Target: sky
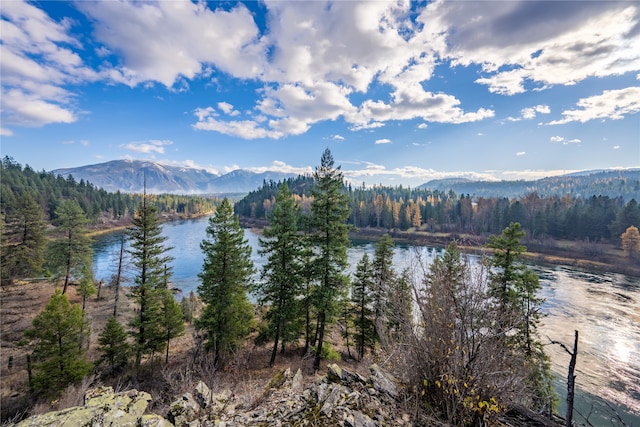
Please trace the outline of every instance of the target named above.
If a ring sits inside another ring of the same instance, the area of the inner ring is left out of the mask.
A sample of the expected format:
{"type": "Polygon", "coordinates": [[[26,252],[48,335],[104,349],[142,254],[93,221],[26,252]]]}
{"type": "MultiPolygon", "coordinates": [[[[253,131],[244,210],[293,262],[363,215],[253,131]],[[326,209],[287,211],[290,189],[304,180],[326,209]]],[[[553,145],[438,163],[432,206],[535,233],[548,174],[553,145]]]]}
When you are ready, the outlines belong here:
{"type": "Polygon", "coordinates": [[[592,169],[640,167],[640,3],[607,1],[329,1],[198,2],[177,0],[151,1],[0,1],[1,154],[40,171],[74,167],[120,159],[140,159],[204,169],[221,174],[237,169],[309,173],[319,164],[323,149],[329,148],[346,179],[355,183],[416,186],[433,179],[456,177],[493,180],[532,179],[592,169]]]}

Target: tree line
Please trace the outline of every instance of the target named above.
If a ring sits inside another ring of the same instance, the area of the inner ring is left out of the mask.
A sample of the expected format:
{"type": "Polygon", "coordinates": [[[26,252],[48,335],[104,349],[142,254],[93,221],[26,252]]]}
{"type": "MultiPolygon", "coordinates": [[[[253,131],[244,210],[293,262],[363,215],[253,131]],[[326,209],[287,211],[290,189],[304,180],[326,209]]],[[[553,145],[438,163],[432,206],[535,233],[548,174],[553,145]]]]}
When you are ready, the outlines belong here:
{"type": "MultiPolygon", "coordinates": [[[[82,179],[78,182],[70,175],[66,178],[43,170],[39,172],[26,165],[24,167],[6,155],[0,164],[0,174],[2,178],[0,185],[1,196],[0,203],[0,211],[5,215],[11,215],[17,212],[23,197],[31,197],[39,208],[44,214],[45,219],[53,222],[56,218],[56,207],[64,200],[75,200],[85,213],[90,221],[96,221],[102,217],[113,219],[132,217],[136,209],[142,201],[142,195],[123,193],[119,191],[112,193],[96,187],[91,183],[82,179]]],[[[195,215],[212,212],[216,203],[216,199],[200,196],[192,196],[168,194],[150,196],[161,213],[195,215]]]]}
{"type": "MultiPolygon", "coordinates": [[[[448,191],[381,186],[368,188],[363,185],[359,187],[345,186],[350,208],[348,223],[357,228],[373,227],[391,230],[407,230],[414,228],[432,232],[467,233],[482,236],[499,233],[512,222],[518,222],[522,225],[527,241],[541,240],[547,237],[559,239],[587,240],[591,242],[611,242],[620,243],[620,236],[628,227],[640,225],[640,206],[635,198],[625,202],[622,197],[592,196],[588,198],[574,197],[570,195],[543,197],[534,192],[518,198],[494,197],[473,197],[448,191]]],[[[265,182],[261,188],[250,193],[236,204],[236,213],[247,218],[265,219],[272,212],[278,186],[276,182],[265,182]]],[[[307,175],[285,180],[303,210],[309,212],[313,179],[307,175]]]]}

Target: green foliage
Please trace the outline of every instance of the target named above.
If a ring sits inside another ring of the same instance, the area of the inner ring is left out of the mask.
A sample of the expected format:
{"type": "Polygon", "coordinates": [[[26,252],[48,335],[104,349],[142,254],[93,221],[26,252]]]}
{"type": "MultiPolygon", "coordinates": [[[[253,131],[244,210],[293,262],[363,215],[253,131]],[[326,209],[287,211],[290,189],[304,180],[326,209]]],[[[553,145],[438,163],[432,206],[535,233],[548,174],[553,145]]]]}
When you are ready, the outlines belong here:
{"type": "Polygon", "coordinates": [[[251,259],[251,247],[244,237],[244,233],[233,213],[232,204],[225,198],[209,221],[206,239],[200,243],[205,257],[202,270],[199,274],[201,282],[197,291],[205,307],[197,323],[198,327],[206,330],[208,335],[207,348],[214,351],[214,363],[217,367],[224,362],[223,357],[236,346],[239,340],[247,335],[253,323],[253,310],[247,296],[254,268],[251,259]]]}
{"type": "Polygon", "coordinates": [[[394,243],[391,237],[387,233],[376,242],[372,270],[374,284],[372,288],[372,294],[374,317],[374,326],[376,339],[380,340],[385,338],[391,312],[389,303],[391,294],[394,291],[393,286],[396,281],[396,274],[393,268],[393,255],[394,243]]]}
{"type": "Polygon", "coordinates": [[[185,330],[183,314],[179,303],[175,299],[170,290],[162,289],[161,292],[162,305],[161,324],[161,328],[166,344],[165,363],[168,363],[170,343],[171,339],[175,338],[184,334],[185,330]]]}
{"type": "MultiPolygon", "coordinates": [[[[33,276],[40,273],[44,264],[44,258],[46,247],[46,225],[42,211],[30,193],[26,192],[19,196],[15,204],[15,209],[10,210],[4,217],[2,223],[3,227],[1,247],[2,253],[2,261],[0,267],[0,271],[2,283],[10,282],[16,278],[33,276]]],[[[2,197],[5,197],[3,182],[3,190],[2,197]]]]}
{"type": "Polygon", "coordinates": [[[71,280],[81,278],[84,266],[91,266],[92,260],[91,240],[88,236],[87,223],[87,219],[84,211],[76,200],[63,200],[57,207],[55,211],[56,216],[57,232],[62,236],[51,243],[50,252],[51,267],[59,276],[64,277],[63,295],[65,293],[71,280]]]}
{"type": "Polygon", "coordinates": [[[84,265],[82,271],[82,276],[80,282],[78,286],[78,293],[82,298],[82,310],[85,311],[86,299],[89,297],[96,294],[96,288],[94,284],[94,279],[93,274],[89,266],[84,265]]]}
{"type": "Polygon", "coordinates": [[[131,347],[127,341],[127,334],[123,325],[118,322],[113,315],[108,320],[98,338],[98,349],[100,356],[98,364],[106,364],[112,373],[124,368],[128,362],[129,357],[131,353],[131,347]]]}
{"type": "Polygon", "coordinates": [[[180,305],[181,310],[183,315],[184,321],[190,324],[194,321],[196,313],[200,304],[198,299],[194,292],[195,291],[190,291],[189,296],[183,296],[180,305]]]}
{"type": "MultiPolygon", "coordinates": [[[[329,342],[325,342],[322,347],[322,349],[319,354],[320,359],[328,361],[341,361],[342,357],[339,352],[337,352],[329,342]]],[[[317,347],[313,347],[313,351],[317,354],[317,347]]]]}
{"type": "Polygon", "coordinates": [[[311,214],[309,220],[311,231],[311,241],[316,250],[313,267],[318,286],[314,296],[314,302],[318,315],[318,339],[316,356],[314,360],[314,369],[319,369],[320,359],[323,344],[325,327],[335,313],[339,295],[346,290],[347,279],[344,273],[347,263],[348,231],[349,227],[346,222],[350,214],[349,204],[343,185],[343,177],[340,167],[334,167],[334,161],[330,150],[326,149],[321,158],[321,163],[314,173],[315,186],[312,192],[311,214]]]}
{"type": "Polygon", "coordinates": [[[129,252],[136,270],[134,280],[135,285],[131,290],[131,296],[138,306],[138,312],[130,324],[132,328],[131,333],[135,340],[135,365],[139,368],[143,355],[157,353],[165,344],[165,334],[162,328],[162,291],[166,289],[169,278],[170,270],[167,266],[173,258],[166,254],[169,249],[163,245],[167,238],[162,235],[157,209],[143,201],[127,233],[131,242],[129,252]]]}
{"type": "Polygon", "coordinates": [[[372,293],[374,286],[372,265],[366,252],[357,264],[354,279],[351,283],[351,301],[353,305],[353,321],[355,330],[354,337],[359,359],[363,359],[366,347],[374,345],[375,339],[373,312],[371,308],[372,300],[372,293]]]}
{"type": "Polygon", "coordinates": [[[302,293],[301,262],[303,248],[301,237],[298,233],[299,206],[295,202],[286,182],[280,188],[276,196],[276,202],[269,222],[270,226],[263,230],[263,238],[259,239],[261,255],[266,256],[266,261],[262,269],[262,281],[255,286],[259,303],[269,305],[265,316],[273,333],[274,341],[270,363],[270,367],[274,364],[280,339],[284,348],[286,343],[298,338],[300,334],[301,325],[299,321],[300,315],[300,304],[297,297],[302,293]]]}
{"type": "Polygon", "coordinates": [[[31,342],[33,346],[32,358],[34,362],[33,389],[52,397],[65,389],[67,385],[79,382],[91,370],[91,365],[86,359],[81,345],[90,331],[85,321],[82,310],[78,304],[72,305],[64,294],[57,289],[44,310],[34,318],[31,329],[25,330],[25,338],[31,342]]]}

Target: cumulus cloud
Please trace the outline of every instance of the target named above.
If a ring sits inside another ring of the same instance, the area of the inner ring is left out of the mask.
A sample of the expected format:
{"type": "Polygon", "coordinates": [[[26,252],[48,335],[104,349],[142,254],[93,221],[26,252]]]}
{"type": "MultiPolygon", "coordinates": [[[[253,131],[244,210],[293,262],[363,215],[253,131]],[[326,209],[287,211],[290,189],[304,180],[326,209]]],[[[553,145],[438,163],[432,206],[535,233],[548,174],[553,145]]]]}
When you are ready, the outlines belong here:
{"type": "Polygon", "coordinates": [[[513,122],[523,120],[529,120],[535,118],[539,114],[550,114],[551,111],[549,105],[536,105],[536,106],[524,108],[520,111],[520,116],[516,117],[509,117],[505,120],[513,122]]]}
{"type": "Polygon", "coordinates": [[[124,145],[123,147],[128,150],[140,153],[149,154],[156,153],[160,154],[164,154],[165,150],[165,146],[173,144],[173,142],[169,140],[150,140],[148,141],[131,142],[124,145]]]}
{"type": "Polygon", "coordinates": [[[517,156],[522,156],[526,155],[526,152],[524,151],[519,151],[521,152],[517,152],[516,155],[517,156]]]}
{"type": "Polygon", "coordinates": [[[263,71],[265,52],[257,27],[250,12],[241,4],[230,10],[217,9],[211,11],[204,2],[194,2],[186,0],[152,2],[78,2],[78,8],[96,22],[95,37],[110,51],[119,55],[120,61],[110,65],[108,76],[113,81],[133,86],[146,82],[158,82],[170,88],[183,78],[192,79],[201,75],[205,70],[205,64],[214,64],[218,70],[242,78],[255,78],[263,71]]]}
{"type": "Polygon", "coordinates": [[[81,43],[70,34],[70,21],[64,20],[57,22],[35,6],[22,1],[4,2],[1,10],[2,22],[2,43],[0,47],[2,83],[2,94],[1,116],[3,124],[33,127],[38,127],[52,123],[70,123],[77,120],[77,110],[74,104],[75,94],[64,88],[65,84],[97,80],[97,73],[84,65],[79,55],[73,50],[81,47],[81,43]]]}
{"type": "Polygon", "coordinates": [[[377,145],[382,144],[389,144],[393,142],[389,139],[385,138],[382,139],[379,139],[375,141],[376,146],[377,145]]]}
{"type": "Polygon", "coordinates": [[[421,18],[429,22],[436,32],[448,33],[447,46],[440,55],[450,57],[454,65],[481,64],[483,75],[476,82],[487,86],[491,92],[507,95],[521,93],[531,89],[548,87],[554,85],[571,85],[590,77],[600,77],[618,75],[638,70],[640,58],[640,38],[636,29],[640,19],[640,9],[635,5],[624,2],[554,2],[553,7],[547,2],[514,1],[510,2],[478,2],[473,4],[462,2],[435,2],[426,7],[421,18]]]}
{"type": "Polygon", "coordinates": [[[331,139],[339,141],[342,141],[346,139],[341,135],[337,134],[336,134],[331,136],[331,139]]]}
{"type": "Polygon", "coordinates": [[[229,103],[225,102],[219,102],[218,104],[218,108],[226,114],[230,116],[236,116],[240,114],[240,112],[234,109],[233,105],[229,103]]]}
{"type": "Polygon", "coordinates": [[[616,90],[604,90],[602,94],[580,99],[577,103],[578,109],[562,111],[563,118],[549,123],[551,125],[563,124],[576,121],[582,123],[596,119],[607,120],[605,119],[616,120],[622,119],[627,115],[640,112],[640,87],[628,87],[628,88],[616,90]]]}

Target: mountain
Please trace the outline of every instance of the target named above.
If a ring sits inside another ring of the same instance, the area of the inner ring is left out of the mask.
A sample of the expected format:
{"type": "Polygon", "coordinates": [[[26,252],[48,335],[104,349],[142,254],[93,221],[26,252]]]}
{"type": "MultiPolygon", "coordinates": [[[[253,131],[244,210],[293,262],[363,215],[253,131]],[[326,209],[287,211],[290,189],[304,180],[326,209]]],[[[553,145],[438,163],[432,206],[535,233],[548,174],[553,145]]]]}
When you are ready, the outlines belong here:
{"type": "Polygon", "coordinates": [[[236,170],[224,175],[215,174],[202,169],[165,165],[150,161],[126,160],[117,160],[104,163],[64,169],[58,169],[51,171],[54,175],[71,176],[77,181],[83,180],[89,182],[98,187],[110,192],[120,191],[130,193],[143,193],[146,179],[146,193],[201,194],[230,193],[246,193],[260,187],[265,180],[279,181],[296,175],[270,171],[259,173],[244,170],[236,170]]]}
{"type": "Polygon", "coordinates": [[[513,181],[474,181],[463,179],[451,179],[433,180],[419,186],[418,188],[445,191],[453,190],[456,194],[466,194],[477,197],[505,197],[510,198],[521,197],[534,192],[545,197],[570,195],[574,197],[588,198],[594,196],[607,196],[612,198],[621,197],[627,201],[633,198],[640,201],[640,169],[600,170],[586,171],[528,181],[523,180],[513,181]]]}

